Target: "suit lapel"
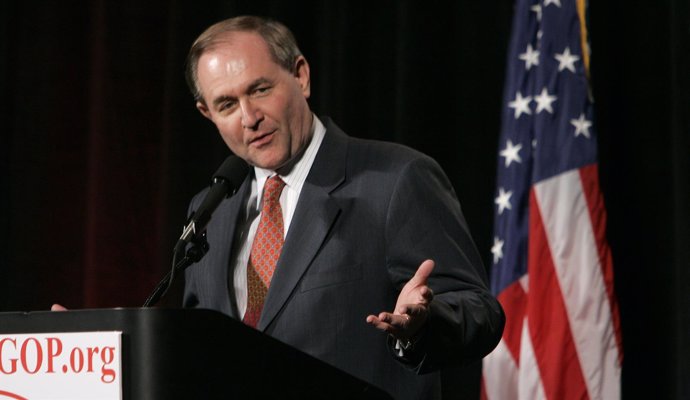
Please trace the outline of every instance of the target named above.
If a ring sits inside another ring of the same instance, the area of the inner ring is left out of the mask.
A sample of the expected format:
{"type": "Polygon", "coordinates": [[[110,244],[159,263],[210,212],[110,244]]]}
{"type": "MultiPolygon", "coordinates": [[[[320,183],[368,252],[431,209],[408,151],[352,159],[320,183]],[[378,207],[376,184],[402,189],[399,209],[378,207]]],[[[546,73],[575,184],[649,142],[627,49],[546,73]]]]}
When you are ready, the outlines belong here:
{"type": "Polygon", "coordinates": [[[341,208],[331,194],[345,179],[345,171],[347,148],[347,137],[330,120],[325,120],[326,134],[302,189],[291,225],[278,262],[257,328],[263,331],[280,312],[321,247],[331,228],[341,212],[341,208]]]}
{"type": "Polygon", "coordinates": [[[242,207],[246,205],[248,195],[251,185],[251,172],[245,180],[235,195],[231,198],[222,202],[216,210],[212,220],[223,224],[216,227],[219,233],[217,242],[209,245],[214,246],[218,249],[216,261],[208,264],[219,269],[211,275],[221,277],[221,284],[227,289],[222,291],[223,295],[222,302],[222,308],[227,310],[228,314],[233,317],[237,317],[238,313],[234,296],[234,291],[230,284],[229,272],[231,274],[231,267],[230,263],[233,243],[239,216],[243,213],[242,207]]]}

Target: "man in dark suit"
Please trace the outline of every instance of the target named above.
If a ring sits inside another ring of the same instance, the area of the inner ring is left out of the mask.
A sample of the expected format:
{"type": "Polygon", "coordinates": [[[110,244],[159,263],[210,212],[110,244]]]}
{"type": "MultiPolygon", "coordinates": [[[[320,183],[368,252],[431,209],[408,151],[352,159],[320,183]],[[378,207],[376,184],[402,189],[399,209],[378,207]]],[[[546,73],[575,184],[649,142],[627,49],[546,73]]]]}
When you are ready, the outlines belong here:
{"type": "MultiPolygon", "coordinates": [[[[451,185],[435,160],[401,145],[350,138],[328,119],[314,117],[307,102],[310,92],[310,67],[299,51],[291,33],[281,24],[255,17],[238,17],[213,25],[200,36],[190,50],[187,77],[201,113],[215,124],[230,150],[254,167],[236,195],[220,204],[206,230],[211,251],[186,271],[184,306],[217,309],[265,333],[386,390],[396,398],[440,398],[439,367],[481,358],[493,349],[500,338],[505,320],[500,306],[487,290],[485,272],[451,185]],[[261,247],[270,255],[259,256],[261,247]]],[[[204,196],[204,191],[194,198],[189,211],[196,210],[204,196]]]]}

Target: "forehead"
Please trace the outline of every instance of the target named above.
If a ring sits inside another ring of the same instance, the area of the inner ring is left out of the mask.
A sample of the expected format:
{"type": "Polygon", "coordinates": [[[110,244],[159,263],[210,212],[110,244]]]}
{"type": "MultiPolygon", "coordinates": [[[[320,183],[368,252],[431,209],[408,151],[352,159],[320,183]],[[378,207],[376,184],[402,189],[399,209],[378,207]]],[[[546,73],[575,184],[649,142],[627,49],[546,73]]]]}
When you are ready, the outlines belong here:
{"type": "Polygon", "coordinates": [[[212,68],[220,66],[226,62],[233,72],[233,68],[242,64],[255,67],[265,63],[274,63],[268,46],[261,36],[252,32],[231,32],[223,35],[216,39],[212,45],[203,53],[199,59],[198,65],[200,71],[204,68],[212,68]]]}
{"type": "Polygon", "coordinates": [[[217,95],[217,90],[237,89],[241,91],[241,86],[247,82],[260,78],[268,78],[276,73],[281,68],[272,58],[268,46],[260,35],[250,32],[232,32],[219,37],[212,46],[203,53],[199,59],[197,76],[200,88],[205,97],[217,95]]]}

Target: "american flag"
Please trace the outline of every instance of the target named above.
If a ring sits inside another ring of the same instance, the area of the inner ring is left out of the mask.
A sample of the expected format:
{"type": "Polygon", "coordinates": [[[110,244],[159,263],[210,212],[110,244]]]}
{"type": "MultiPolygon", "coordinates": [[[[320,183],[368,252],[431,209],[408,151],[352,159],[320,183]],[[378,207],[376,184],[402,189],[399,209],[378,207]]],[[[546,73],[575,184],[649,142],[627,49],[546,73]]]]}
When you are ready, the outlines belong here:
{"type": "Polygon", "coordinates": [[[491,400],[514,399],[620,399],[620,385],[622,350],[618,312],[613,286],[612,258],[605,237],[606,214],[598,182],[597,143],[593,122],[593,108],[588,83],[588,54],[584,0],[517,0],[509,49],[499,150],[493,247],[492,289],[505,309],[507,321],[501,342],[483,363],[482,397],[491,400]]]}

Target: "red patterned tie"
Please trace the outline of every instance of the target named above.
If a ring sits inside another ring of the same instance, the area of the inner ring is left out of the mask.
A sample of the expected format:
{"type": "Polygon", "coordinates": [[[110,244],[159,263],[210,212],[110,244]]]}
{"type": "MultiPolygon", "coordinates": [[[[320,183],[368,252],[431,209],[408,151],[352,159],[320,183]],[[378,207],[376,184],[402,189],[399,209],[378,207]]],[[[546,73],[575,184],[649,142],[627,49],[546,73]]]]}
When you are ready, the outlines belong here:
{"type": "Polygon", "coordinates": [[[247,308],[243,320],[245,324],[256,328],[263,308],[264,302],[284,241],[284,232],[282,211],[279,201],[280,196],[285,184],[277,174],[267,180],[264,187],[263,202],[260,220],[255,237],[253,241],[247,271],[247,287],[248,291],[247,308]]]}

